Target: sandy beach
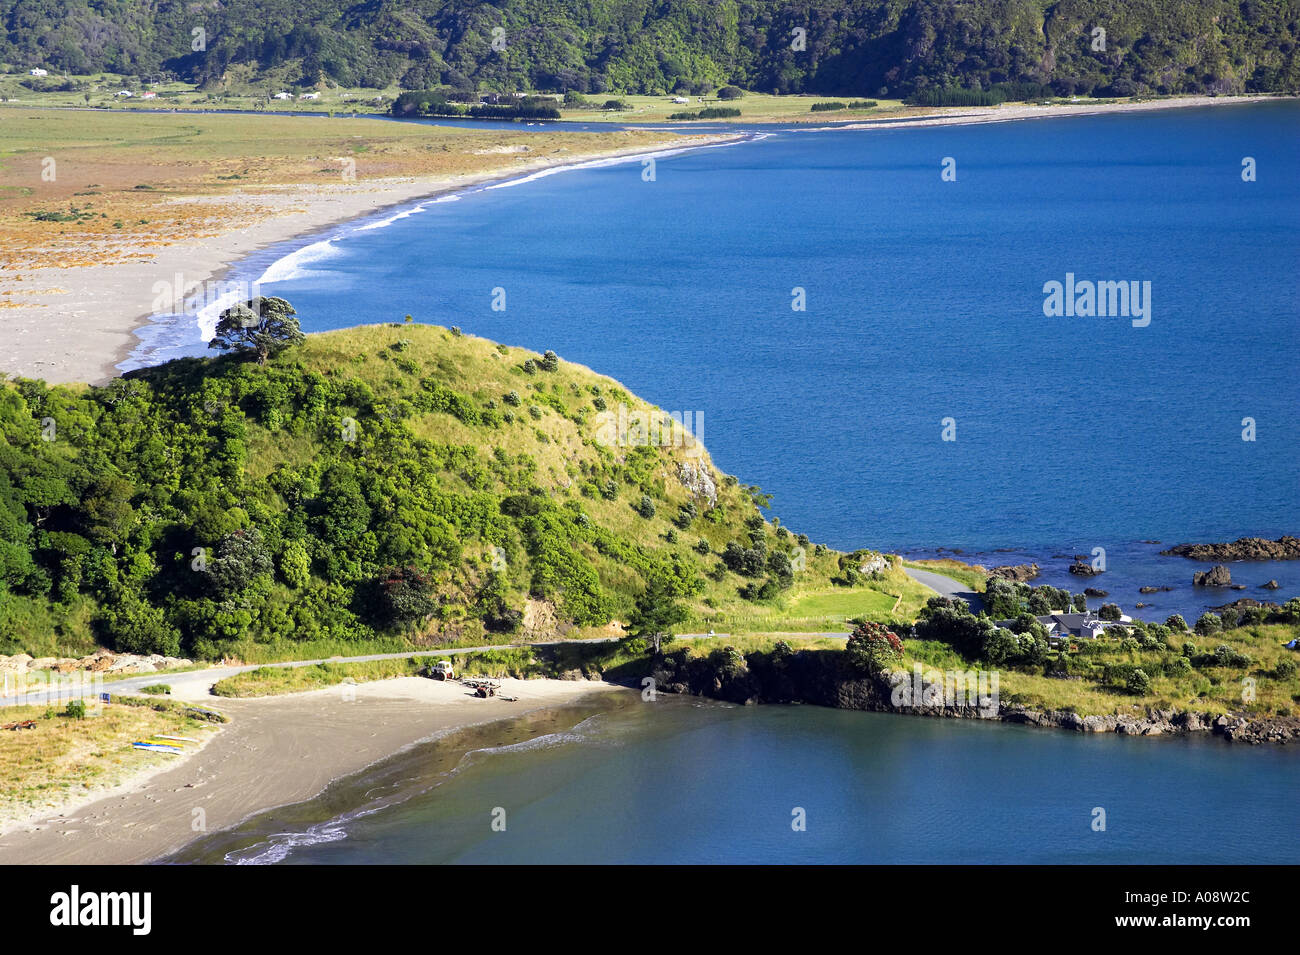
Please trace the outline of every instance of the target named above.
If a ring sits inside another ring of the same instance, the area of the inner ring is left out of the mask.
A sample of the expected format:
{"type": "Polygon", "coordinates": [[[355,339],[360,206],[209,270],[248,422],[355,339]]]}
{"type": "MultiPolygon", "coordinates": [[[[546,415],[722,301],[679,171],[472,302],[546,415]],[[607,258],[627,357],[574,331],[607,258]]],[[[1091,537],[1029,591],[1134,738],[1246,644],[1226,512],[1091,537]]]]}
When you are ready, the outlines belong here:
{"type": "Polygon", "coordinates": [[[140,775],[118,788],[45,817],[29,819],[0,835],[0,864],[130,864],[147,862],[169,854],[200,835],[231,827],[254,813],[315,797],[334,780],[356,772],[405,748],[448,731],[574,702],[591,693],[625,690],[613,684],[585,681],[503,679],[501,693],[519,700],[475,699],[463,685],[418,678],[403,678],[354,685],[355,698],[347,701],[340,686],[305,693],[253,699],[218,699],[198,693],[189,694],[229,716],[231,722],[208,736],[201,748],[160,771],[140,775]]]}
{"type": "Polygon", "coordinates": [[[1034,119],[1140,112],[1195,107],[1226,106],[1280,99],[1274,96],[1236,96],[1232,97],[1186,96],[1166,99],[1136,102],[1090,104],[1085,100],[1065,105],[1006,104],[986,107],[951,107],[941,110],[937,108],[910,110],[907,117],[853,123],[834,127],[841,129],[880,129],[911,128],[923,126],[962,125],[1034,119]]]}
{"type": "Polygon", "coordinates": [[[193,285],[218,281],[230,266],[261,248],[316,233],[337,224],[488,181],[512,178],[549,168],[729,141],[739,136],[662,133],[647,143],[639,135],[637,145],[589,150],[563,149],[541,155],[512,147],[481,148],[473,153],[487,169],[473,173],[437,176],[372,177],[360,173],[351,181],[335,175],[330,183],[275,183],[214,194],[177,196],[169,203],[210,226],[206,235],[157,240],[155,236],[85,240],[74,255],[63,248],[21,250],[41,266],[0,271],[0,326],[6,345],[0,356],[0,374],[44,379],[50,383],[103,383],[121,373],[116,367],[138,343],[133,331],[148,323],[158,297],[157,283],[193,285]],[[108,264],[94,263],[101,255],[108,264]]]}

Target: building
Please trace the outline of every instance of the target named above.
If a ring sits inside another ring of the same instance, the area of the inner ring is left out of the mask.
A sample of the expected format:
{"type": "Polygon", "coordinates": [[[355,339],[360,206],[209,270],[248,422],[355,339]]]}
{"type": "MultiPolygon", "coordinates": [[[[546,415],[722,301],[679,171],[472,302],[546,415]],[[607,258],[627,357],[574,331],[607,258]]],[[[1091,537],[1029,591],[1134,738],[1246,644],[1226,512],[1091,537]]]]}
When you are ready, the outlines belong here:
{"type": "Polygon", "coordinates": [[[672,100],[673,104],[684,105],[689,104],[689,98],[682,96],[675,96],[672,100]]]}
{"type": "Polygon", "coordinates": [[[293,95],[287,92],[281,91],[274,94],[274,98],[278,100],[289,100],[293,99],[293,95]]]}
{"type": "Polygon", "coordinates": [[[142,99],[153,99],[157,96],[156,92],[151,91],[147,91],[142,93],[142,99]]]}
{"type": "MultiPolygon", "coordinates": [[[[1131,617],[1122,614],[1118,621],[1105,621],[1092,611],[1082,612],[1055,613],[1034,618],[1046,628],[1049,641],[1054,644],[1063,639],[1095,639],[1103,635],[1106,628],[1115,624],[1128,624],[1133,622],[1131,617]]],[[[1015,622],[1012,620],[998,621],[998,627],[1009,627],[1015,622]]]]}
{"type": "Polygon", "coordinates": [[[318,92],[312,92],[308,93],[299,94],[299,100],[315,100],[319,99],[320,93],[318,92]]]}
{"type": "Polygon", "coordinates": [[[43,77],[48,76],[48,71],[41,68],[34,68],[29,71],[30,75],[34,77],[43,77]]]}
{"type": "Polygon", "coordinates": [[[119,97],[133,97],[133,92],[126,90],[119,90],[115,95],[119,97]]]}

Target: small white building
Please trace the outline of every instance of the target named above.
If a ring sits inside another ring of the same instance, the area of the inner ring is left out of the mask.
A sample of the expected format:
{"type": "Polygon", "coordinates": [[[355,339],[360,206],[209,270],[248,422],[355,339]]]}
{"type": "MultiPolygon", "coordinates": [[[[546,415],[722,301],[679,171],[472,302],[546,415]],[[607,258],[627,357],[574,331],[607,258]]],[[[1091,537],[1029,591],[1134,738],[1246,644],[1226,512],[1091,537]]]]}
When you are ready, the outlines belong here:
{"type": "MultiPolygon", "coordinates": [[[[1121,625],[1133,623],[1131,616],[1123,615],[1116,621],[1105,621],[1092,611],[1082,612],[1056,613],[1036,617],[1037,621],[1045,627],[1049,640],[1053,645],[1061,639],[1095,639],[1101,637],[1109,626],[1117,624],[1121,625]]],[[[1012,620],[997,621],[998,626],[1009,628],[1015,621],[1012,620]]]]}
{"type": "Polygon", "coordinates": [[[293,95],[288,92],[281,91],[274,94],[274,99],[279,100],[289,100],[293,99],[293,95]]]}
{"type": "Polygon", "coordinates": [[[119,90],[115,95],[119,97],[131,97],[135,94],[128,90],[119,90]]]}
{"type": "Polygon", "coordinates": [[[29,71],[30,75],[34,77],[43,77],[48,76],[48,71],[42,68],[34,68],[29,71]]]}
{"type": "Polygon", "coordinates": [[[689,104],[689,98],[684,96],[674,96],[672,100],[673,104],[684,105],[689,104]]]}
{"type": "Polygon", "coordinates": [[[320,92],[311,92],[309,93],[304,93],[299,95],[299,100],[317,100],[320,96],[320,92]]]}
{"type": "Polygon", "coordinates": [[[141,94],[141,98],[147,100],[156,98],[157,93],[152,91],[146,91],[141,94]]]}

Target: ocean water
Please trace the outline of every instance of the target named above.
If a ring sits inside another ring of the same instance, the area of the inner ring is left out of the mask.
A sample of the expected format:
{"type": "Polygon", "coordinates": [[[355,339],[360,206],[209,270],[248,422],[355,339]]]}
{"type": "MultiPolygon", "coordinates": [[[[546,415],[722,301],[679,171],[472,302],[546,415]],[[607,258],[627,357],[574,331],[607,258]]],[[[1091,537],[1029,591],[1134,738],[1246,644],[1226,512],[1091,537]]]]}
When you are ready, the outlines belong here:
{"type": "Polygon", "coordinates": [[[1217,740],[1101,738],[1044,729],[800,707],[738,707],[670,695],[648,704],[631,692],[554,714],[557,726],[480,728],[466,756],[464,739],[428,743],[335,787],[322,799],[258,817],[193,845],[168,861],[243,864],[603,863],[1294,863],[1300,860],[1292,803],[1300,766],[1294,753],[1279,747],[1235,747],[1217,740]],[[1104,810],[1105,831],[1092,828],[1097,809],[1104,810]],[[806,823],[802,832],[792,827],[799,809],[806,823]]]}
{"type": "MultiPolygon", "coordinates": [[[[666,410],[703,414],[702,437],[720,467],[773,494],[773,512],[787,526],[837,548],[1016,550],[1060,573],[1068,563],[1051,555],[1107,549],[1109,576],[1094,586],[1135,594],[1140,585],[1180,587],[1182,598],[1163,595],[1151,614],[1188,613],[1241,596],[1272,597],[1257,586],[1278,578],[1283,598],[1300,592],[1300,569],[1287,564],[1236,568],[1248,592],[1192,592],[1190,575],[1206,565],[1155,557],[1146,539],[1174,543],[1300,532],[1300,376],[1300,104],[1262,104],[953,127],[862,131],[766,129],[744,143],[656,157],[652,180],[639,158],[538,174],[424,202],[261,252],[236,272],[295,303],[307,331],[397,320],[405,315],[564,357],[610,375],[666,410]],[[1125,317],[1046,316],[1044,284],[1080,280],[1150,283],[1149,326],[1125,317]],[[1254,159],[1257,180],[1242,181],[1243,158],[1254,159]],[[955,161],[956,181],[941,179],[943,160],[955,161]],[[794,289],[803,289],[807,310],[793,310],[794,289]],[[505,290],[506,310],[491,309],[497,288],[505,290]],[[1242,440],[1247,417],[1254,422],[1254,441],[1242,440]]],[[[133,362],[149,362],[196,349],[193,319],[150,326],[133,362]]]]}

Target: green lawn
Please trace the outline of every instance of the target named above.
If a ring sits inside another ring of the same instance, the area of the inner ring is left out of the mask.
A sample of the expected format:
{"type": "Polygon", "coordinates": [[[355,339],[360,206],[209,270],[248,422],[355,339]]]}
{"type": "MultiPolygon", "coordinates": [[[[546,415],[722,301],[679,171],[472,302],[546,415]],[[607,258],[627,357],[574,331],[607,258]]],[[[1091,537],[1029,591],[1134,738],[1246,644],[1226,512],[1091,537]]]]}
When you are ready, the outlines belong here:
{"type": "Polygon", "coordinates": [[[790,611],[791,617],[832,617],[844,620],[860,616],[888,616],[898,602],[897,596],[877,590],[867,589],[840,590],[809,594],[794,601],[790,611]]]}

